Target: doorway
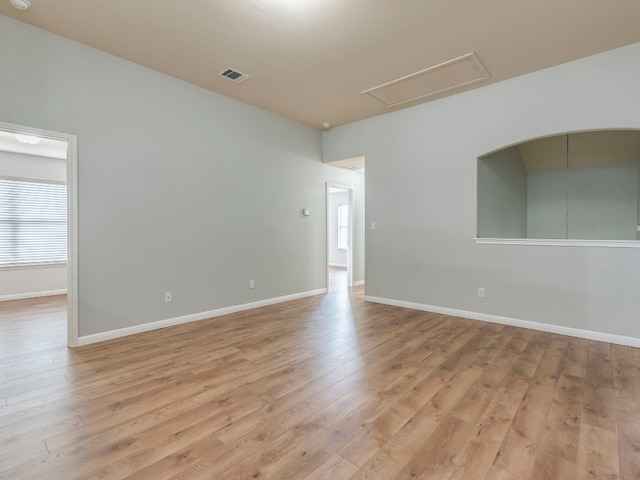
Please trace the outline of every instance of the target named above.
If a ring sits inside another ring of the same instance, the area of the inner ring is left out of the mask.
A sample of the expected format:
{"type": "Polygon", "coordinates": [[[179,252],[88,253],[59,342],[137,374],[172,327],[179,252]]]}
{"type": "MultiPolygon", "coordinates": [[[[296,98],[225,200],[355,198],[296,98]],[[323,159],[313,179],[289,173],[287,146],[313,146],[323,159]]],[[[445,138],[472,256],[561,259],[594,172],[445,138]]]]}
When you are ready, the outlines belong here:
{"type": "Polygon", "coordinates": [[[353,286],[353,223],[354,201],[354,190],[352,186],[337,184],[327,182],[326,187],[327,239],[327,286],[330,291],[353,286]]]}
{"type": "Polygon", "coordinates": [[[66,289],[67,299],[67,346],[73,347],[78,345],[77,260],[77,139],[75,135],[50,131],[37,128],[0,122],[0,139],[3,143],[0,152],[3,162],[0,166],[0,178],[6,191],[8,196],[16,199],[14,205],[20,204],[20,212],[26,212],[24,219],[14,215],[5,218],[5,229],[31,231],[32,236],[24,240],[47,238],[51,239],[28,249],[19,248],[20,238],[16,237],[15,243],[8,243],[3,247],[8,256],[3,261],[5,265],[3,283],[15,285],[15,279],[19,276],[25,285],[22,292],[5,295],[3,299],[19,298],[23,299],[63,293],[66,289]],[[35,211],[44,209],[43,202],[37,199],[44,193],[50,195],[51,213],[35,218],[35,211]],[[34,273],[31,278],[39,282],[29,290],[29,273],[34,273]],[[66,266],[66,272],[58,273],[66,266]],[[45,279],[53,283],[44,283],[45,279]],[[58,166],[55,162],[64,163],[58,166]]]}

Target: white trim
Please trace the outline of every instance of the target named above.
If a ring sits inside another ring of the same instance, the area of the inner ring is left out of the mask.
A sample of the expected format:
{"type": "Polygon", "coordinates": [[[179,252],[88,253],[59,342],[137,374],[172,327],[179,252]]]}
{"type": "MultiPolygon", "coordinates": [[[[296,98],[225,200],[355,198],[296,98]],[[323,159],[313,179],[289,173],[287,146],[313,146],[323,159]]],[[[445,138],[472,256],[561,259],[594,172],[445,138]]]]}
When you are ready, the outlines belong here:
{"type": "Polygon", "coordinates": [[[329,263],[329,266],[333,267],[348,268],[348,266],[347,264],[329,263]]]}
{"type": "Polygon", "coordinates": [[[100,333],[96,334],[79,337],[77,345],[81,346],[122,337],[126,336],[155,330],[216,317],[233,313],[262,307],[270,305],[327,293],[327,289],[324,288],[315,290],[304,292],[233,306],[167,319],[100,333]]]}
{"type": "Polygon", "coordinates": [[[36,263],[22,264],[0,265],[0,271],[12,271],[29,270],[38,269],[61,268],[65,268],[69,265],[66,261],[64,262],[54,262],[36,263]]]}
{"type": "Polygon", "coordinates": [[[632,240],[591,240],[569,239],[523,239],[501,238],[474,238],[475,244],[502,245],[520,245],[543,246],[562,246],[585,247],[605,247],[628,248],[640,248],[640,241],[632,240]]]}
{"type": "Polygon", "coordinates": [[[361,286],[365,284],[365,281],[363,280],[359,281],[355,281],[353,284],[354,288],[356,286],[361,286]]]}
{"type": "Polygon", "coordinates": [[[26,299],[42,297],[61,295],[67,294],[67,289],[58,289],[60,290],[55,290],[36,292],[31,292],[14,294],[4,295],[0,296],[0,302],[26,299]]]}
{"type": "Polygon", "coordinates": [[[640,348],[640,338],[624,336],[620,335],[549,324],[524,320],[450,308],[421,304],[410,302],[365,295],[364,300],[369,302],[378,303],[417,310],[425,311],[501,324],[564,335],[622,345],[640,348]]]}
{"type": "Polygon", "coordinates": [[[68,297],[68,321],[67,334],[69,347],[74,347],[79,345],[79,340],[78,289],[78,193],[78,175],[77,138],[74,134],[65,136],[67,143],[67,180],[68,202],[68,240],[68,283],[67,288],[69,292],[68,297]]]}
{"type": "Polygon", "coordinates": [[[78,345],[78,300],[77,296],[78,288],[78,207],[77,186],[78,179],[77,136],[72,134],[51,131],[38,128],[0,122],[0,129],[10,132],[28,134],[65,141],[67,145],[67,178],[68,236],[68,268],[67,301],[68,305],[67,322],[67,345],[73,347],[78,345]]]}

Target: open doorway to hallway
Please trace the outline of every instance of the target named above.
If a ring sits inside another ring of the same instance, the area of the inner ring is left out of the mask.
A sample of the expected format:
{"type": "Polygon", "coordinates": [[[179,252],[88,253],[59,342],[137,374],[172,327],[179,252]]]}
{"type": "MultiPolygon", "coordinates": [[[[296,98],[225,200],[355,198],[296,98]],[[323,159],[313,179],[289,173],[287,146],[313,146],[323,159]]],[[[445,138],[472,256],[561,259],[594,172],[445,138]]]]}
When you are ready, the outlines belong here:
{"type": "MultiPolygon", "coordinates": [[[[328,182],[326,187],[327,237],[327,285],[329,292],[333,289],[343,289],[364,284],[364,241],[363,218],[364,198],[359,197],[358,204],[359,213],[357,222],[353,220],[357,213],[354,206],[355,198],[355,188],[361,189],[365,188],[360,181],[353,181],[355,185],[345,185],[328,182]],[[357,255],[358,271],[357,282],[354,282],[354,255],[357,255]],[[353,239],[357,238],[357,246],[353,239]],[[353,252],[356,245],[357,252],[353,252]]],[[[326,162],[330,165],[362,174],[364,180],[365,166],[365,156],[344,159],[326,162]]]]}
{"type": "Polygon", "coordinates": [[[353,188],[349,186],[327,183],[327,250],[328,290],[345,289],[353,284],[353,253],[352,249],[353,239],[353,188]]]}

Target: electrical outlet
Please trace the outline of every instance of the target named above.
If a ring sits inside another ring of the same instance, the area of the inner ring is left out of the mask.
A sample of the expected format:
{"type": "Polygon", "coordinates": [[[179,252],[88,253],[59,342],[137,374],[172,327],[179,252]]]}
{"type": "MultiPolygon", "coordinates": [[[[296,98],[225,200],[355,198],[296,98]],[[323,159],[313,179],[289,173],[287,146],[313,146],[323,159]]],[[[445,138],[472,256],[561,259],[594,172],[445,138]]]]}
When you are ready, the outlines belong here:
{"type": "Polygon", "coordinates": [[[164,301],[167,302],[171,302],[172,300],[172,292],[170,291],[166,291],[164,294],[164,301]]]}
{"type": "Polygon", "coordinates": [[[250,289],[254,289],[255,284],[254,281],[255,280],[250,280],[249,283],[249,287],[250,289]]]}
{"type": "Polygon", "coordinates": [[[482,297],[481,298],[485,297],[485,289],[481,287],[482,288],[478,288],[478,297],[482,297]]]}

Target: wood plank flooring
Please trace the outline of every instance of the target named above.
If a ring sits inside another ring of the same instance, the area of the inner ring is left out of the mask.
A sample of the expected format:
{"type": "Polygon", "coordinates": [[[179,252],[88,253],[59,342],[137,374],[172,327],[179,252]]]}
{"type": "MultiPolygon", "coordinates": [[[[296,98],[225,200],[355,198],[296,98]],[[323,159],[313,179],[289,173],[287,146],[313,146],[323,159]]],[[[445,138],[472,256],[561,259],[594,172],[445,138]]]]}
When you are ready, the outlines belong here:
{"type": "Polygon", "coordinates": [[[58,297],[0,303],[0,479],[300,479],[313,480],[416,479],[513,480],[536,479],[640,479],[640,353],[638,349],[364,302],[362,288],[335,288],[328,294],[69,350],[65,346],[66,298],[58,297]]]}

